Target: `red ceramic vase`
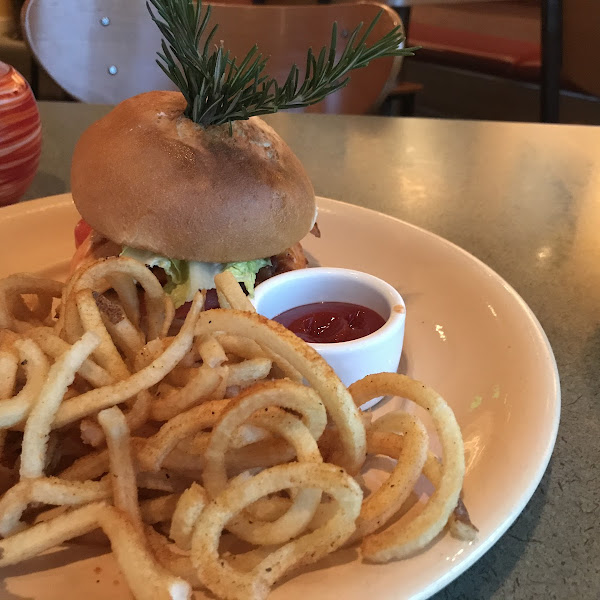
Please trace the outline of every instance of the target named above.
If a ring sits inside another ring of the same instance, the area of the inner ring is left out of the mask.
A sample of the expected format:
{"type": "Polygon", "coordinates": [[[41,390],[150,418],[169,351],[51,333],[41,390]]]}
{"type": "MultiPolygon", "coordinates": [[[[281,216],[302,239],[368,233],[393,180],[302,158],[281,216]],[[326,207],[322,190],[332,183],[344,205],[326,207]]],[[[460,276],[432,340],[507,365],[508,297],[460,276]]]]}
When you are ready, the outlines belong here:
{"type": "Polygon", "coordinates": [[[17,202],[25,192],[34,177],[38,166],[41,149],[41,124],[36,102],[30,87],[22,75],[9,65],[0,62],[0,206],[17,202]]]}

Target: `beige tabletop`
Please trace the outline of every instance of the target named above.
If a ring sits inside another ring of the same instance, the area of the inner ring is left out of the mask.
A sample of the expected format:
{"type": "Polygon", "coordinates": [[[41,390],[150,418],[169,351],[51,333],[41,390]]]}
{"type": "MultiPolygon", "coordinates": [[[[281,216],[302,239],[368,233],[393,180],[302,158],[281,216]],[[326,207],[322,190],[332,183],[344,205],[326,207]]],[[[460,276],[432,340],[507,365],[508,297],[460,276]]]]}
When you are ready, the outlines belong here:
{"type": "MultiPolygon", "coordinates": [[[[600,441],[600,170],[600,129],[593,127],[397,118],[278,114],[268,119],[298,154],[310,174],[318,194],[384,212],[434,232],[454,242],[489,265],[510,283],[536,313],[553,347],[561,377],[563,406],[558,439],[550,465],[531,501],[510,529],[481,560],[434,598],[438,600],[530,600],[535,598],[597,600],[600,587],[600,536],[598,532],[600,497],[599,457],[600,441]]],[[[74,144],[83,129],[109,109],[101,106],[40,103],[45,137],[41,164],[27,199],[69,191],[69,165],[74,144]]]]}

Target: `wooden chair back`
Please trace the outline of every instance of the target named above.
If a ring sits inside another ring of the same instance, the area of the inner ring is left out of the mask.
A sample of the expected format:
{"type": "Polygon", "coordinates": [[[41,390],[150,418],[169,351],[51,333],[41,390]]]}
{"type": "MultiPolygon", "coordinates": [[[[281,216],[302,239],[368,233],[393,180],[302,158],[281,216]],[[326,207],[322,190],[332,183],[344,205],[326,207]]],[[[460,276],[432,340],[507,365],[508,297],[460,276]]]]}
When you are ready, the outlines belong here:
{"type": "Polygon", "coordinates": [[[600,2],[596,0],[568,0],[563,3],[563,42],[562,79],[589,94],[600,97],[600,70],[596,61],[600,51],[600,38],[599,34],[600,18],[600,2]]]}
{"type": "MultiPolygon", "coordinates": [[[[148,14],[144,0],[28,0],[23,8],[22,19],[25,36],[37,60],[57,83],[75,98],[85,102],[113,104],[138,93],[158,89],[175,89],[173,85],[156,64],[156,51],[160,49],[160,33],[148,14]]],[[[370,2],[353,4],[277,6],[214,4],[211,22],[220,24],[214,42],[222,42],[240,59],[256,42],[263,55],[271,57],[265,71],[282,82],[294,62],[303,69],[307,50],[311,46],[316,53],[330,41],[332,22],[338,21],[338,56],[343,48],[349,33],[362,21],[367,26],[380,9],[384,12],[369,39],[373,41],[400,23],[397,14],[386,6],[370,2]]],[[[317,112],[360,114],[370,112],[377,108],[393,85],[401,65],[401,58],[376,59],[368,67],[353,72],[351,84],[308,110],[317,112]]]]}

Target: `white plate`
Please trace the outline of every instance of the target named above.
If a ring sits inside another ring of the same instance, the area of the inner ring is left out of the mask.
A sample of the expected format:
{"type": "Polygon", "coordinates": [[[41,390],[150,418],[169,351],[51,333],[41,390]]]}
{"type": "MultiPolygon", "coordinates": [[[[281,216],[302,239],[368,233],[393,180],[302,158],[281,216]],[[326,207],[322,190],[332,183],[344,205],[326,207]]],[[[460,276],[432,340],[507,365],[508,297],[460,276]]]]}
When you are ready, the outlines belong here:
{"type": "MultiPolygon", "coordinates": [[[[401,370],[409,375],[429,383],[449,401],[462,428],[465,442],[467,470],[464,489],[466,502],[481,535],[470,545],[445,536],[412,559],[385,565],[361,565],[354,550],[338,554],[332,560],[285,583],[273,592],[271,599],[301,600],[306,598],[363,599],[366,595],[379,600],[426,599],[464,571],[497,541],[526,505],[542,477],[554,445],[560,414],[560,391],[556,365],[549,343],[535,316],[514,290],[488,267],[464,251],[431,233],[375,212],[331,200],[319,199],[320,239],[308,236],[305,249],[323,265],[346,267],[369,272],[395,285],[407,303],[407,326],[401,370]]],[[[0,209],[0,277],[16,271],[38,271],[60,278],[73,251],[73,227],[78,217],[67,194],[0,209]]],[[[110,555],[98,556],[93,548],[69,547],[0,572],[1,597],[47,600],[84,597],[93,600],[130,598],[110,555]]],[[[395,400],[375,410],[388,410],[395,400]]]]}

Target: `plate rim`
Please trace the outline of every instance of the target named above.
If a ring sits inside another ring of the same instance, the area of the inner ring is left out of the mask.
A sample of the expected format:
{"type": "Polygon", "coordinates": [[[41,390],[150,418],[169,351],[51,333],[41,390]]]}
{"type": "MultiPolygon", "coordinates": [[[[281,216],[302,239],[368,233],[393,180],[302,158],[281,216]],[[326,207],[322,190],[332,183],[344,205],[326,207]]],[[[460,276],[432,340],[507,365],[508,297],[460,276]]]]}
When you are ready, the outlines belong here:
{"type": "Polygon", "coordinates": [[[472,261],[488,276],[500,283],[513,299],[517,302],[524,314],[533,325],[538,339],[542,344],[544,352],[544,360],[551,367],[552,377],[551,387],[553,392],[552,396],[554,408],[552,424],[543,454],[533,477],[526,489],[522,490],[518,502],[500,525],[483,540],[479,541],[475,550],[416,595],[411,596],[410,600],[426,600],[449,585],[472,566],[490,550],[522,513],[538,488],[547,469],[554,450],[559,429],[562,403],[559,371],[555,356],[546,332],[532,309],[512,285],[483,261],[455,243],[433,232],[398,218],[367,207],[347,203],[329,198],[317,196],[317,200],[339,206],[349,206],[353,209],[395,222],[431,239],[468,260],[472,261]]]}

